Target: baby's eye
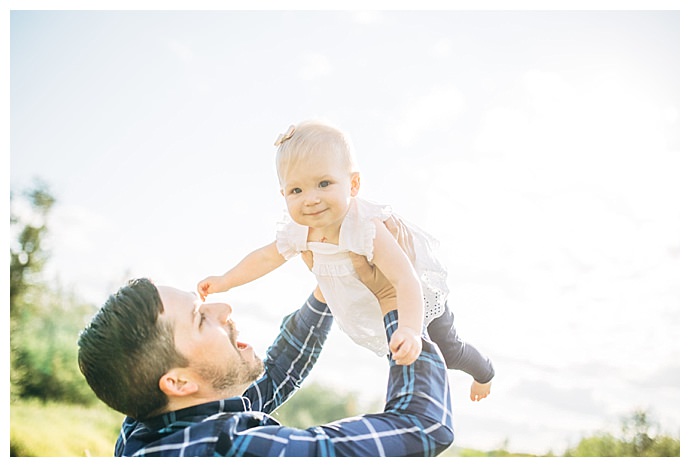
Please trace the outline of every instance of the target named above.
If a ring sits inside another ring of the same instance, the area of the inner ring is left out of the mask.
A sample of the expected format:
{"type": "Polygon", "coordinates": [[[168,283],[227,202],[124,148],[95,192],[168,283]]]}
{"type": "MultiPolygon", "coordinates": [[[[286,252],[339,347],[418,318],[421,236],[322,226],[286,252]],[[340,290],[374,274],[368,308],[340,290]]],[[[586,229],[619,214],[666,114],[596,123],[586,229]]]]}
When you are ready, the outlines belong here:
{"type": "Polygon", "coordinates": [[[321,188],[325,188],[329,186],[330,184],[330,182],[328,181],[322,181],[319,183],[319,187],[321,188]]]}
{"type": "Polygon", "coordinates": [[[302,192],[301,188],[294,188],[289,192],[292,194],[298,194],[302,192]]]}

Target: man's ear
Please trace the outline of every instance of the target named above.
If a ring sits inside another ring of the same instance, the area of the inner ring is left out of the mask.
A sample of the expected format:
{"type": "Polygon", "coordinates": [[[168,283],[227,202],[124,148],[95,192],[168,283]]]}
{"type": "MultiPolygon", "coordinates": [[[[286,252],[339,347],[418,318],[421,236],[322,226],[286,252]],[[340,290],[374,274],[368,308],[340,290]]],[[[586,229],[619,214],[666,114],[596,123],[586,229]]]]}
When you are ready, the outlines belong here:
{"type": "Polygon", "coordinates": [[[198,385],[183,369],[175,368],[164,374],[159,380],[159,389],[169,397],[181,397],[190,395],[196,393],[199,389],[198,385]]]}
{"type": "Polygon", "coordinates": [[[351,196],[353,197],[357,195],[359,191],[360,187],[360,173],[358,172],[354,172],[351,176],[351,196]]]}

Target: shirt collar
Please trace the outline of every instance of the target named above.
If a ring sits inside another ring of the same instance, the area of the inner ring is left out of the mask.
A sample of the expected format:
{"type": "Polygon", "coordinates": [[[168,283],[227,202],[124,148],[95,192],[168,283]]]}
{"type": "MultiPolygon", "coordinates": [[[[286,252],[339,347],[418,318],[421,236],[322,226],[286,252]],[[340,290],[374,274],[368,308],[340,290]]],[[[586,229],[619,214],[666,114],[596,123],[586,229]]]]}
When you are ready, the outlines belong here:
{"type": "Polygon", "coordinates": [[[235,397],[214,401],[169,412],[140,421],[151,430],[156,431],[169,426],[178,422],[186,422],[202,420],[210,416],[222,413],[235,412],[242,412],[249,411],[251,407],[249,398],[244,397],[235,397]]]}

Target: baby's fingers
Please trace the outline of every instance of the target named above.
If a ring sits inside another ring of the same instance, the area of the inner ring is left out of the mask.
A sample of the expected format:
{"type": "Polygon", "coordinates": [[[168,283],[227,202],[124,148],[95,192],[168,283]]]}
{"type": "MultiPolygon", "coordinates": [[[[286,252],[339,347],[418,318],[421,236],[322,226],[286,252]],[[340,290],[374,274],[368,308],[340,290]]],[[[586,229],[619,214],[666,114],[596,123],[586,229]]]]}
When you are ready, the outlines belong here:
{"type": "Polygon", "coordinates": [[[413,345],[408,341],[403,341],[395,348],[391,348],[392,352],[392,359],[399,365],[408,365],[414,362],[417,356],[413,350],[413,345]]]}
{"type": "Polygon", "coordinates": [[[197,292],[202,298],[205,297],[207,288],[208,288],[208,284],[206,284],[202,282],[200,282],[197,286],[197,292]]]}

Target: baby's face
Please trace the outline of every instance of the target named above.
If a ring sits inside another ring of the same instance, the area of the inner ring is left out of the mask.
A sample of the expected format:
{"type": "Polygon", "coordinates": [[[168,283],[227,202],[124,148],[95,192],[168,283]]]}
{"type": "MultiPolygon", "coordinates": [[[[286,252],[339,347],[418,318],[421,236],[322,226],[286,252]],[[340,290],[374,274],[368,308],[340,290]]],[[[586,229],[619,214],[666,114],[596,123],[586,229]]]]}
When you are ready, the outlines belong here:
{"type": "Polygon", "coordinates": [[[331,229],[335,227],[339,227],[347,212],[351,198],[357,194],[359,186],[359,175],[350,173],[344,165],[335,159],[318,155],[313,157],[308,157],[287,166],[282,175],[282,188],[281,192],[285,198],[290,217],[297,223],[315,229],[331,229]]]}

